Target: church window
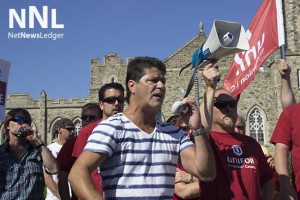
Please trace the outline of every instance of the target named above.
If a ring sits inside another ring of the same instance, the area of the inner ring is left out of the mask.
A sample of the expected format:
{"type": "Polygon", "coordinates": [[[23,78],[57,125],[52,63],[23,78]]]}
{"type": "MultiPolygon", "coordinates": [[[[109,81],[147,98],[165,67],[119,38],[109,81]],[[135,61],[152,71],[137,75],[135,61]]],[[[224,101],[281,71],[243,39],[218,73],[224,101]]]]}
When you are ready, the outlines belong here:
{"type": "Polygon", "coordinates": [[[74,121],[73,121],[75,129],[74,135],[77,136],[78,136],[79,132],[80,131],[82,127],[82,123],[81,120],[77,119],[74,121]]]}
{"type": "Polygon", "coordinates": [[[260,144],[264,144],[265,140],[265,121],[262,113],[259,109],[255,107],[251,112],[249,116],[249,126],[250,136],[257,140],[260,144]]]}

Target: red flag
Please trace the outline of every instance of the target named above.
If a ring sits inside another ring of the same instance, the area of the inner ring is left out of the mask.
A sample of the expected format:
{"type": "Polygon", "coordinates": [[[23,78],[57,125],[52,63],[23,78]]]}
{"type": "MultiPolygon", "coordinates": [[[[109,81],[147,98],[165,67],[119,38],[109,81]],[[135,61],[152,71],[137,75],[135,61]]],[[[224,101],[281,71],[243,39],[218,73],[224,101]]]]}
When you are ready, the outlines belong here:
{"type": "Polygon", "coordinates": [[[260,67],[270,54],[280,46],[284,44],[284,33],[282,11],[282,7],[281,0],[264,0],[257,12],[247,31],[247,37],[249,41],[250,46],[250,50],[236,54],[223,84],[223,87],[230,91],[235,96],[239,95],[250,83],[253,79],[260,67]]]}

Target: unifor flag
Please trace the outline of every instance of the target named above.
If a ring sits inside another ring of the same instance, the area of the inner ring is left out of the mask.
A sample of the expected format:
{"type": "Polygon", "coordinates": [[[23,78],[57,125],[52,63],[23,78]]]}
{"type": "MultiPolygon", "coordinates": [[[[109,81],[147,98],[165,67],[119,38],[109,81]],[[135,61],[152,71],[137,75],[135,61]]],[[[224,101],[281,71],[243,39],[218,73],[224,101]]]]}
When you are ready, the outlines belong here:
{"type": "Polygon", "coordinates": [[[284,29],[282,9],[282,4],[281,0],[264,0],[259,8],[246,33],[249,41],[250,50],[246,51],[236,54],[230,68],[224,81],[223,86],[225,88],[233,94],[233,96],[237,96],[248,86],[263,63],[268,57],[272,52],[282,45],[284,45],[284,29]]]}
{"type": "Polygon", "coordinates": [[[5,60],[0,59],[0,122],[4,122],[5,117],[6,105],[6,101],[7,87],[9,72],[10,66],[10,62],[9,62],[5,60]]]}

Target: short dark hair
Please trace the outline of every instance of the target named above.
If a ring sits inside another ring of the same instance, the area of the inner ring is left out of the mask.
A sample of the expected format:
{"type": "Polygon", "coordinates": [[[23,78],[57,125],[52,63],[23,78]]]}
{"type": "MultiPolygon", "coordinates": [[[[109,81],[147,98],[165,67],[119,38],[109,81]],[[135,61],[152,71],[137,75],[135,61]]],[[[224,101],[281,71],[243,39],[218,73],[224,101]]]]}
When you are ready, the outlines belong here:
{"type": "Polygon", "coordinates": [[[30,114],[26,109],[20,108],[15,108],[11,110],[6,114],[6,115],[4,123],[5,133],[8,135],[9,132],[7,128],[9,125],[9,123],[14,116],[18,113],[20,112],[24,115],[29,118],[29,122],[28,125],[31,125],[32,121],[31,115],[30,114]]]}
{"type": "Polygon", "coordinates": [[[147,69],[156,68],[160,71],[166,74],[166,67],[164,63],[160,60],[156,58],[150,57],[136,57],[129,62],[127,67],[126,84],[126,96],[128,103],[131,95],[131,93],[128,87],[128,81],[131,80],[138,82],[141,78],[141,77],[145,75],[145,72],[147,69]]]}
{"type": "Polygon", "coordinates": [[[108,83],[102,86],[99,90],[98,95],[99,101],[102,101],[103,100],[105,95],[105,91],[109,89],[115,89],[121,91],[124,96],[124,91],[125,91],[123,86],[122,85],[122,84],[114,82],[110,82],[112,83],[108,83]]]}
{"type": "Polygon", "coordinates": [[[82,116],[85,110],[88,109],[92,108],[96,110],[94,111],[98,112],[96,113],[99,114],[99,117],[102,118],[103,112],[100,108],[99,104],[98,103],[94,103],[90,102],[92,103],[87,103],[82,106],[81,112],[81,116],[82,116]]]}

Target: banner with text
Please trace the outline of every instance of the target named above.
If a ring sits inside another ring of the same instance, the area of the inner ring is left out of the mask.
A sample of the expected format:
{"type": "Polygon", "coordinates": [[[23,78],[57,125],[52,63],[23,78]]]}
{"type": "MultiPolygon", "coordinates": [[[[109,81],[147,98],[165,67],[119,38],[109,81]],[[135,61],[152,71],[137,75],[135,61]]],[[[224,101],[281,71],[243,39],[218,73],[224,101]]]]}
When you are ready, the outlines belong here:
{"type": "Polygon", "coordinates": [[[11,63],[5,60],[0,59],[0,122],[4,122],[6,109],[6,102],[7,86],[9,74],[10,64],[11,63]]]}
{"type": "Polygon", "coordinates": [[[249,41],[250,46],[250,50],[236,54],[229,70],[223,84],[223,87],[230,91],[234,96],[238,96],[250,83],[253,79],[260,67],[270,54],[280,46],[284,44],[284,30],[282,9],[282,5],[281,0],[264,0],[258,10],[247,31],[247,37],[249,41]]]}

